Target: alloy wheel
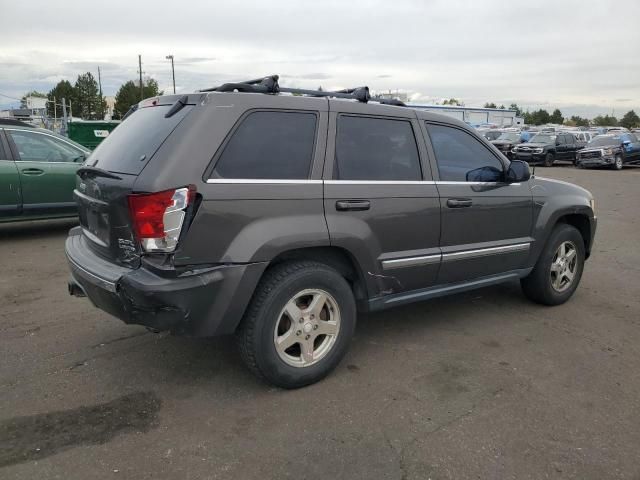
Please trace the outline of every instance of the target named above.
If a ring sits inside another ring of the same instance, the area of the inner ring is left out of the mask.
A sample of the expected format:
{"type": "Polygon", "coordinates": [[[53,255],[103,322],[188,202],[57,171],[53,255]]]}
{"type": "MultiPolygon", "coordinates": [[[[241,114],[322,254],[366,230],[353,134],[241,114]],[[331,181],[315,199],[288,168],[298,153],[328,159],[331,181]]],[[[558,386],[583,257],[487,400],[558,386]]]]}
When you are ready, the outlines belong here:
{"type": "Polygon", "coordinates": [[[340,312],[337,302],[328,292],[318,289],[306,289],[299,292],[290,299],[282,310],[275,325],[273,341],[278,355],[286,364],[296,367],[308,367],[322,360],[330,351],[337,340],[340,328],[340,312]]]}
{"type": "Polygon", "coordinates": [[[575,276],[577,272],[577,265],[578,259],[576,245],[570,241],[563,241],[555,252],[551,265],[550,274],[551,286],[558,292],[563,292],[571,287],[575,276]]]}

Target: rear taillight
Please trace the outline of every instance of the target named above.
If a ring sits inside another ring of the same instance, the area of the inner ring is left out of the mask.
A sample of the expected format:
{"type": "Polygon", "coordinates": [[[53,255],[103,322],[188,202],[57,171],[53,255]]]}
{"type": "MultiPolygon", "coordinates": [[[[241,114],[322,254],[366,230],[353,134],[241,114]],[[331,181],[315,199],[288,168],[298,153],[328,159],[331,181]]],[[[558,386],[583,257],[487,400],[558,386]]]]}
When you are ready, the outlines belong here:
{"type": "Polygon", "coordinates": [[[175,251],[182,228],[187,209],[192,204],[195,197],[196,187],[192,185],[187,187],[148,194],[133,194],[128,196],[129,207],[135,235],[140,242],[143,249],[148,252],[170,252],[175,251]]]}

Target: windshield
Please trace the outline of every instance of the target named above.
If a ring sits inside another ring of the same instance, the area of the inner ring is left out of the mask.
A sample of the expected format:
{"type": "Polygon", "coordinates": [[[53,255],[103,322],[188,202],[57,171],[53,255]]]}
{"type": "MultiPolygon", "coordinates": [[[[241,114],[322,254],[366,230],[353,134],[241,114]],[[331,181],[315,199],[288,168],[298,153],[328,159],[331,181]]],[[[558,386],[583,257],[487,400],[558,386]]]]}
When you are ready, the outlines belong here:
{"type": "Polygon", "coordinates": [[[193,106],[189,105],[168,118],[164,115],[171,109],[171,105],[163,105],[159,106],[139,108],[117,127],[109,135],[92,153],[90,163],[94,160],[93,166],[109,171],[127,174],[139,174],[149,160],[184,117],[189,113],[193,106]]]}
{"type": "Polygon", "coordinates": [[[489,139],[490,140],[494,140],[498,138],[501,134],[501,132],[495,131],[489,131],[484,133],[485,138],[489,139]]]}
{"type": "Polygon", "coordinates": [[[520,140],[520,134],[513,132],[504,132],[496,139],[499,140],[503,140],[511,142],[519,142],[520,140]]]}
{"type": "Polygon", "coordinates": [[[543,133],[535,135],[533,138],[531,138],[529,142],[532,143],[554,143],[557,136],[548,134],[541,134],[543,133]]]}
{"type": "Polygon", "coordinates": [[[595,138],[587,144],[588,146],[593,147],[603,146],[616,145],[621,143],[621,137],[617,136],[600,136],[595,138]]]}

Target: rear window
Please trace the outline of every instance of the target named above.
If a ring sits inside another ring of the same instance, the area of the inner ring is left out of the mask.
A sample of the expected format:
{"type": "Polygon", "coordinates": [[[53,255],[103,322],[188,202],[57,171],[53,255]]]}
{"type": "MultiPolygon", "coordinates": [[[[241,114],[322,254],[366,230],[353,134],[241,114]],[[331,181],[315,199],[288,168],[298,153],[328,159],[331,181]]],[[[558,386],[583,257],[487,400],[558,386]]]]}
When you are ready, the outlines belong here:
{"type": "Polygon", "coordinates": [[[413,181],[422,179],[417,146],[412,127],[410,121],[381,118],[340,115],[336,138],[335,167],[334,178],[345,180],[372,180],[376,181],[385,180],[413,181]]]}
{"type": "Polygon", "coordinates": [[[317,117],[314,113],[275,111],[256,111],[245,117],[228,142],[215,166],[213,178],[249,179],[307,179],[309,176],[315,141],[317,117]]]}
{"type": "Polygon", "coordinates": [[[187,105],[169,118],[164,117],[172,105],[163,105],[161,106],[141,108],[131,115],[109,134],[105,140],[99,144],[89,158],[88,164],[109,171],[127,174],[139,174],[149,160],[179,123],[192,109],[193,105],[187,105]]]}

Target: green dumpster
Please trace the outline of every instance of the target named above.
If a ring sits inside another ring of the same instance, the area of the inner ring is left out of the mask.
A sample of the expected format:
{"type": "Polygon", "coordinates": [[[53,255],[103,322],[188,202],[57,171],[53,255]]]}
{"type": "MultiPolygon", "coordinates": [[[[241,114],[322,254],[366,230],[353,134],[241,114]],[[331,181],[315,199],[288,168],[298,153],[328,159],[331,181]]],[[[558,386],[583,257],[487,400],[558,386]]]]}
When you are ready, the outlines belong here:
{"type": "Polygon", "coordinates": [[[74,121],[68,123],[68,137],[72,140],[88,148],[93,150],[103,139],[107,137],[112,130],[116,128],[120,121],[74,121]]]}

